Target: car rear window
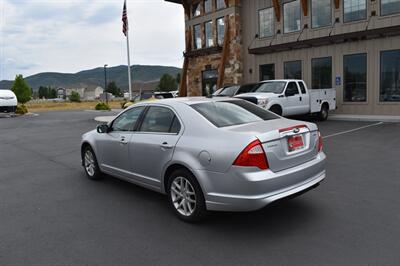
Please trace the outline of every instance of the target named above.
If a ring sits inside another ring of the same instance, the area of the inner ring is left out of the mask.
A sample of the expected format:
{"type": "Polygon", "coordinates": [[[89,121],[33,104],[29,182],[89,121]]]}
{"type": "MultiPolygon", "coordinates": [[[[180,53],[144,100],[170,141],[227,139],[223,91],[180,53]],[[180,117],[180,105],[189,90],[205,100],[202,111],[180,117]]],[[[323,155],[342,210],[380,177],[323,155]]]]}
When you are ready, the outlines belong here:
{"type": "Polygon", "coordinates": [[[208,120],[217,127],[224,127],[244,124],[267,120],[270,120],[279,118],[278,116],[255,105],[246,101],[238,100],[234,100],[232,101],[220,101],[200,103],[191,105],[192,108],[194,109],[208,120]]]}

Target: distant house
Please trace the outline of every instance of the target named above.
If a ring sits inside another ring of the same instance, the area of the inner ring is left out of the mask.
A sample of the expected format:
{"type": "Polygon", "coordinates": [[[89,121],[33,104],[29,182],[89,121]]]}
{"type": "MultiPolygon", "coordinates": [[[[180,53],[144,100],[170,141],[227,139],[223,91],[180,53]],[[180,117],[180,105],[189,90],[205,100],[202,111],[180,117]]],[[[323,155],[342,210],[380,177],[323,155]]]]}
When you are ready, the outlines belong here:
{"type": "Polygon", "coordinates": [[[102,94],[103,94],[104,90],[102,87],[90,87],[88,88],[69,88],[65,89],[65,94],[68,98],[70,96],[72,92],[77,92],[80,96],[81,100],[85,100],[89,101],[99,99],[102,94]]]}
{"type": "Polygon", "coordinates": [[[84,94],[85,88],[67,88],[66,91],[66,95],[67,97],[71,96],[72,92],[77,92],[80,96],[81,99],[84,99],[84,94]]]}
{"type": "Polygon", "coordinates": [[[94,87],[92,88],[86,88],[84,92],[84,96],[83,99],[86,100],[93,100],[97,99],[103,94],[104,90],[102,87],[94,87]]]}
{"type": "Polygon", "coordinates": [[[65,99],[67,95],[66,94],[66,89],[61,87],[57,89],[57,98],[61,99],[65,99]]]}

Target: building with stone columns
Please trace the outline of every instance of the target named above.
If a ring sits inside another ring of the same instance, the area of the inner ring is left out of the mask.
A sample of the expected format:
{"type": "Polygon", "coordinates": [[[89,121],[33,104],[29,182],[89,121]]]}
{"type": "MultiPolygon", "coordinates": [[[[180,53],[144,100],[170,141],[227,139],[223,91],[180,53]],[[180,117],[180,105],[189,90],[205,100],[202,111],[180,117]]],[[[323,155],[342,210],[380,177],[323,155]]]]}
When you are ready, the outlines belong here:
{"type": "Polygon", "coordinates": [[[181,4],[185,10],[186,46],[184,65],[184,73],[181,84],[181,94],[191,96],[206,95],[227,84],[243,84],[262,80],[290,78],[303,79],[310,88],[336,88],[338,108],[337,113],[375,115],[400,115],[400,0],[165,0],[181,4]]]}

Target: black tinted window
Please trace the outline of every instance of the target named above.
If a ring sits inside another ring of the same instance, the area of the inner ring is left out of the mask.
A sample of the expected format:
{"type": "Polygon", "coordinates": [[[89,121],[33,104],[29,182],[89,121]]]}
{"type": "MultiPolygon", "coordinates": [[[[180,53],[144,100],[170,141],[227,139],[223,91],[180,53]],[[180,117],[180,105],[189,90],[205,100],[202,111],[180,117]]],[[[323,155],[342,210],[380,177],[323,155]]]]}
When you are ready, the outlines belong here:
{"type": "Polygon", "coordinates": [[[286,90],[285,94],[291,96],[289,95],[294,95],[299,94],[299,91],[297,86],[295,82],[290,82],[287,87],[286,90]]]}
{"type": "Polygon", "coordinates": [[[227,101],[207,102],[203,103],[195,104],[191,106],[193,108],[213,124],[218,127],[223,127],[244,124],[266,120],[276,119],[278,116],[257,106],[246,101],[239,100],[235,101],[227,101]]]}
{"type": "Polygon", "coordinates": [[[174,119],[175,115],[170,109],[163,107],[159,107],[153,106],[151,107],[150,107],[146,114],[144,118],[141,126],[140,129],[141,132],[150,132],[165,133],[169,133],[174,119]]]}
{"type": "Polygon", "coordinates": [[[240,94],[252,92],[256,90],[260,85],[261,84],[250,84],[246,85],[242,85],[239,89],[237,93],[238,94],[240,94]]]}
{"type": "Polygon", "coordinates": [[[140,115],[144,109],[144,107],[136,107],[125,112],[115,119],[112,125],[112,130],[115,131],[133,131],[135,125],[140,115]]]}
{"type": "Polygon", "coordinates": [[[302,94],[306,94],[306,90],[305,86],[303,82],[298,82],[299,86],[301,90],[302,94]]]}
{"type": "Polygon", "coordinates": [[[170,130],[170,133],[173,133],[178,134],[181,128],[180,122],[179,121],[177,117],[175,116],[172,123],[170,130]]]}

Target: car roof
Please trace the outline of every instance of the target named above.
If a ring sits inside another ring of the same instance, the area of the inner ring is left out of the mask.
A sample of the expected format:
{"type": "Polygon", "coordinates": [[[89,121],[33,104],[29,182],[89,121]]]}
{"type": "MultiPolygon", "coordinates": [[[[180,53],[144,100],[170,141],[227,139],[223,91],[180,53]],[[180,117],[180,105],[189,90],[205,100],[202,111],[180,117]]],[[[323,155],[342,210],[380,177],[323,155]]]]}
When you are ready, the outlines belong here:
{"type": "Polygon", "coordinates": [[[260,83],[273,82],[290,82],[292,81],[299,82],[304,80],[296,79],[275,79],[273,80],[268,80],[260,81],[260,83]]]}
{"type": "Polygon", "coordinates": [[[132,106],[146,105],[153,104],[165,104],[171,106],[173,106],[177,104],[182,104],[191,105],[200,103],[215,102],[225,101],[229,100],[234,101],[241,101],[243,100],[238,98],[224,97],[179,97],[175,98],[161,99],[157,100],[148,102],[144,102],[133,105],[132,106]]]}

